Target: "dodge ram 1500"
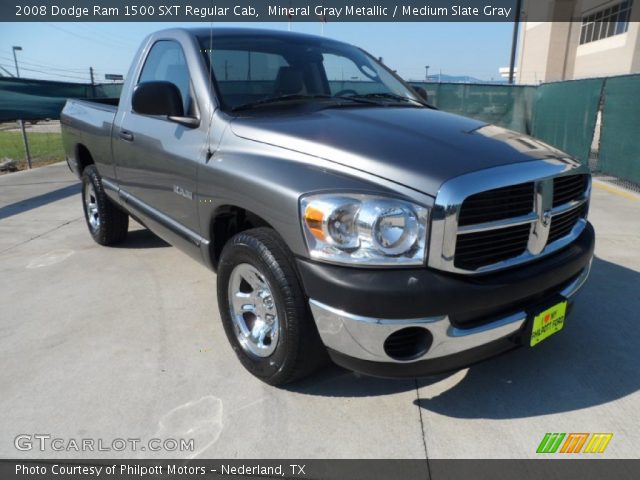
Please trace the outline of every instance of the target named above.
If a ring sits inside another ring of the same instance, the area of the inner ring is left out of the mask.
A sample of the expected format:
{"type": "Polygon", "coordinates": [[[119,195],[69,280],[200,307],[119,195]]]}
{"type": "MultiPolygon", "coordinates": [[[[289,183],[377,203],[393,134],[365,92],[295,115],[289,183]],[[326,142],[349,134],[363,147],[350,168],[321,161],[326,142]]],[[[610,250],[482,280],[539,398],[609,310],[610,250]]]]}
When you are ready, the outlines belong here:
{"type": "Polygon", "coordinates": [[[454,370],[520,346],[532,347],[563,328],[574,297],[588,276],[594,248],[594,231],[587,219],[591,185],[589,170],[566,154],[531,137],[479,121],[439,111],[426,103],[424,96],[363,50],[338,41],[295,33],[244,29],[173,29],[151,34],[142,44],[126,78],[120,98],[97,101],[69,100],[61,115],[68,165],[82,180],[82,202],[89,232],[97,243],[107,246],[126,239],[129,216],[217,272],[217,295],[220,316],[229,341],[246,370],[273,386],[293,381],[317,369],[329,358],[348,369],[380,376],[419,376],[454,370]]]}

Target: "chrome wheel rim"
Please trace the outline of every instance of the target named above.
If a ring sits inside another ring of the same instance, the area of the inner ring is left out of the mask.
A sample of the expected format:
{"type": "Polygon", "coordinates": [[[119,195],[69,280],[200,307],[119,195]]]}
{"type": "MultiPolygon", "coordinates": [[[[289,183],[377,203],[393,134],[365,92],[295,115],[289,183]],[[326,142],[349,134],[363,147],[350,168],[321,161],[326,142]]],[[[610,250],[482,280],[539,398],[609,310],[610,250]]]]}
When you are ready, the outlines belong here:
{"type": "Polygon", "coordinates": [[[259,357],[266,357],[272,354],[277,347],[279,335],[279,325],[277,308],[271,288],[264,275],[252,265],[244,263],[236,266],[231,273],[228,289],[230,311],[236,336],[243,349],[250,354],[259,357]]]}
{"type": "Polygon", "coordinates": [[[100,226],[100,220],[98,207],[97,198],[93,184],[89,182],[85,190],[84,200],[88,223],[91,230],[96,231],[100,226]]]}

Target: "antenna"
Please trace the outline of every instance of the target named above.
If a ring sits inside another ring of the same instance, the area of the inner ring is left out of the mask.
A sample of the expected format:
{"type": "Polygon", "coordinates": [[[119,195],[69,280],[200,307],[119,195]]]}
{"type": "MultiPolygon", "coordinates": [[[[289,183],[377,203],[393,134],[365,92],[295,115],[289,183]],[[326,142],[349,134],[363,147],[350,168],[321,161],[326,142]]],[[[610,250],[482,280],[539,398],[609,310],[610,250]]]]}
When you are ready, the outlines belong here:
{"type": "MultiPolygon", "coordinates": [[[[208,64],[209,95],[212,96],[213,86],[213,81],[212,77],[213,73],[212,63],[213,37],[213,26],[214,24],[212,20],[210,23],[209,48],[207,53],[208,57],[208,64]]],[[[213,102],[210,102],[210,106],[211,108],[209,118],[209,122],[207,127],[206,144],[206,163],[210,160],[214,153],[211,147],[211,131],[213,119],[214,111],[213,102]]]]}

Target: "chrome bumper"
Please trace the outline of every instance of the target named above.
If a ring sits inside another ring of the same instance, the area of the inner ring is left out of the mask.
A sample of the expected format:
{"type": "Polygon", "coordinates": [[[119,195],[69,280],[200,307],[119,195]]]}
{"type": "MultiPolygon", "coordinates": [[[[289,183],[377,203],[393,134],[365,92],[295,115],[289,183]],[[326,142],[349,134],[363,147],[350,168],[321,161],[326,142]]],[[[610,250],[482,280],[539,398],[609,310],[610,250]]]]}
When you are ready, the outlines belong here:
{"type": "MultiPolygon", "coordinates": [[[[406,363],[448,356],[481,346],[508,336],[518,331],[526,321],[528,315],[523,311],[501,318],[474,328],[464,329],[454,327],[446,316],[411,319],[383,319],[359,316],[348,313],[310,299],[310,307],[323,343],[333,350],[354,358],[371,361],[394,363],[406,363]],[[388,336],[397,331],[408,327],[420,327],[429,330],[433,338],[431,346],[422,356],[406,361],[391,358],[385,352],[383,346],[388,336]]],[[[572,298],[582,286],[588,277],[591,265],[590,263],[576,279],[559,293],[568,299],[572,298]]]]}

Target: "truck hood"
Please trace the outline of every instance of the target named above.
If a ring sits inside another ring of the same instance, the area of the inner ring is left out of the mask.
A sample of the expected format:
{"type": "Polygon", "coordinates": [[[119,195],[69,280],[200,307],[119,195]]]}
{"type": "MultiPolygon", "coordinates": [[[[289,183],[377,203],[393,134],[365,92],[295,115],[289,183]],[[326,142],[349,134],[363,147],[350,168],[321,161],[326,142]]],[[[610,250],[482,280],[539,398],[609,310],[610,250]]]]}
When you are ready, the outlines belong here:
{"type": "Polygon", "coordinates": [[[384,178],[435,197],[443,181],[472,171],[536,159],[567,159],[566,155],[539,141],[521,134],[475,120],[426,108],[386,107],[358,107],[354,108],[327,109],[292,113],[277,113],[236,118],[230,127],[237,136],[318,157],[384,178]]]}

